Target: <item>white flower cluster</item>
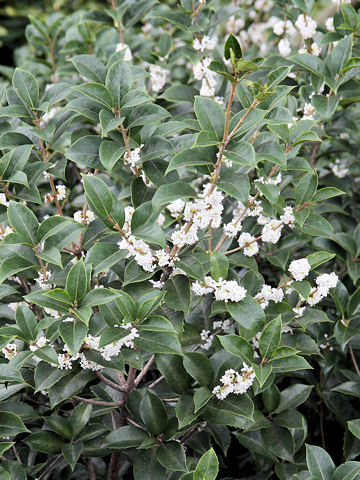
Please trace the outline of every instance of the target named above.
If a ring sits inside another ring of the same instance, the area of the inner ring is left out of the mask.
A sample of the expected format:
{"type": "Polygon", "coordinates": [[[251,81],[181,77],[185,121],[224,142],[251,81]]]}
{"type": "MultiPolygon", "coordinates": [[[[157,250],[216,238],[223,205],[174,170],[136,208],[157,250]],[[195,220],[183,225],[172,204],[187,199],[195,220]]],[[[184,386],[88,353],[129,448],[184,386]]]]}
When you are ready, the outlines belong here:
{"type": "Polygon", "coordinates": [[[1,351],[5,357],[6,359],[10,360],[14,358],[19,352],[16,343],[10,343],[3,347],[1,351]]]}
{"type": "Polygon", "coordinates": [[[321,54],[321,46],[315,42],[313,42],[310,47],[310,49],[309,49],[305,47],[300,48],[298,52],[301,54],[303,54],[310,53],[311,55],[318,56],[321,54]]]}
{"type": "Polygon", "coordinates": [[[46,271],[43,273],[44,272],[39,272],[38,279],[37,277],[36,281],[41,289],[47,289],[49,286],[49,284],[45,282],[49,282],[52,274],[51,271],[46,271]]]}
{"type": "Polygon", "coordinates": [[[295,23],[296,28],[297,27],[304,39],[312,38],[314,35],[316,31],[317,27],[317,22],[314,20],[309,16],[305,14],[300,14],[297,19],[295,23]]]}
{"type": "Polygon", "coordinates": [[[334,32],[335,30],[333,21],[333,17],[331,17],[327,19],[325,23],[325,26],[327,30],[334,32]]]}
{"type": "Polygon", "coordinates": [[[214,321],[213,324],[213,329],[216,330],[220,329],[224,331],[224,332],[228,332],[232,329],[231,328],[233,322],[232,321],[227,319],[228,320],[220,321],[214,321]]]}
{"type": "Polygon", "coordinates": [[[290,36],[294,36],[296,32],[296,30],[293,24],[290,20],[282,20],[276,17],[275,17],[273,30],[274,34],[280,36],[284,34],[288,34],[290,36]]]}
{"type": "Polygon", "coordinates": [[[343,178],[348,174],[349,170],[346,166],[346,164],[339,159],[337,159],[336,158],[335,163],[330,163],[330,167],[332,172],[335,176],[339,178],[343,178]]]}
{"type": "Polygon", "coordinates": [[[266,179],[262,176],[257,179],[254,180],[256,184],[256,182],[263,183],[261,184],[267,185],[271,184],[272,185],[277,185],[281,183],[282,179],[281,173],[280,173],[275,177],[274,177],[266,179]]]}
{"type": "Polygon", "coordinates": [[[151,87],[154,92],[159,92],[163,88],[166,83],[167,80],[167,76],[169,72],[168,70],[161,67],[162,66],[152,64],[149,68],[150,70],[151,83],[151,87]]]}
{"type": "Polygon", "coordinates": [[[75,212],[73,217],[75,221],[84,225],[88,225],[95,220],[95,216],[93,212],[91,210],[87,209],[84,215],[83,210],[79,210],[75,212]]]}
{"type": "Polygon", "coordinates": [[[291,262],[288,269],[293,278],[297,281],[302,281],[309,273],[311,269],[311,266],[309,262],[306,258],[301,258],[303,259],[294,260],[291,262]]]}
{"type": "Polygon", "coordinates": [[[0,240],[2,240],[8,236],[10,234],[15,232],[15,231],[11,226],[7,226],[6,225],[5,230],[1,224],[0,226],[0,240]]]}
{"type": "Polygon", "coordinates": [[[279,41],[278,45],[278,49],[281,56],[285,57],[289,56],[291,52],[291,48],[289,40],[287,38],[283,38],[279,41]]]}
{"type": "Polygon", "coordinates": [[[246,392],[251,386],[255,378],[255,374],[253,370],[243,361],[243,367],[240,373],[232,369],[227,370],[221,378],[220,381],[222,385],[218,385],[213,389],[212,393],[216,395],[217,398],[221,399],[225,399],[228,395],[232,393],[237,394],[242,394],[246,392]]]}
{"type": "Polygon", "coordinates": [[[255,299],[257,299],[260,303],[261,307],[264,309],[268,306],[270,301],[273,301],[274,303],[278,303],[282,301],[284,296],[283,290],[280,288],[271,287],[270,285],[264,284],[261,289],[260,292],[255,295],[255,299]]]}
{"type": "Polygon", "coordinates": [[[185,206],[185,202],[181,199],[177,199],[169,204],[166,208],[170,211],[172,217],[177,218],[183,211],[185,206]]]}
{"type": "Polygon", "coordinates": [[[61,315],[55,310],[50,308],[44,307],[44,310],[46,314],[52,317],[56,318],[60,318],[61,315]]]}
{"type": "Polygon", "coordinates": [[[124,155],[124,159],[125,163],[129,165],[133,173],[134,173],[134,168],[140,161],[141,160],[140,153],[141,149],[145,145],[141,144],[140,147],[135,148],[132,150],[127,150],[124,155]]]}
{"type": "Polygon", "coordinates": [[[261,235],[261,238],[264,243],[272,243],[274,244],[278,242],[281,236],[281,232],[284,224],[281,220],[273,219],[272,218],[269,222],[264,225],[261,235]]]}
{"type": "Polygon", "coordinates": [[[208,330],[203,329],[200,334],[200,337],[203,343],[202,343],[201,347],[206,350],[209,350],[211,346],[214,339],[214,335],[208,330]]]}
{"type": "Polygon", "coordinates": [[[238,242],[240,247],[244,247],[243,252],[245,256],[252,256],[257,254],[259,250],[259,247],[255,237],[250,234],[251,233],[244,232],[239,235],[238,242]]]}
{"type": "Polygon", "coordinates": [[[8,207],[9,205],[9,203],[5,194],[6,193],[0,193],[0,205],[5,205],[3,206],[8,207]]]}
{"type": "Polygon", "coordinates": [[[314,120],[313,114],[316,112],[315,107],[310,103],[305,103],[303,107],[303,112],[304,114],[302,118],[308,120],[314,120]]]}
{"type": "Polygon", "coordinates": [[[245,25],[245,21],[241,18],[236,18],[233,14],[228,20],[225,25],[225,29],[227,33],[232,33],[235,35],[239,33],[244,27],[245,25]]]}
{"type": "MultiPolygon", "coordinates": [[[[126,336],[117,341],[113,342],[105,347],[99,348],[100,336],[95,337],[89,334],[84,340],[84,344],[90,349],[97,350],[105,360],[110,361],[112,357],[117,356],[123,346],[134,348],[133,339],[139,336],[137,328],[133,327],[131,323],[128,323],[120,326],[123,328],[130,330],[130,333],[126,336]]],[[[103,367],[95,362],[88,360],[83,352],[79,352],[76,356],[71,355],[68,350],[69,350],[68,346],[65,343],[64,348],[65,353],[58,354],[58,361],[59,365],[52,365],[62,369],[72,369],[72,362],[76,360],[80,360],[80,366],[84,369],[89,369],[94,371],[101,370],[103,367]]]]}
{"type": "Polygon", "coordinates": [[[35,352],[36,350],[45,346],[49,343],[49,341],[46,337],[42,336],[31,342],[29,347],[32,352],[35,352]]]}
{"type": "MultiPolygon", "coordinates": [[[[56,197],[58,201],[63,200],[66,196],[66,189],[65,185],[60,185],[56,186],[56,197]]],[[[47,202],[51,202],[53,199],[54,201],[54,195],[53,193],[49,193],[44,196],[44,201],[47,202]]]]}
{"type": "Polygon", "coordinates": [[[333,272],[330,274],[323,274],[317,277],[316,280],[317,287],[312,287],[308,300],[307,298],[307,303],[312,306],[318,303],[325,297],[329,294],[330,288],[335,288],[337,284],[338,276],[333,272]]]}
{"type": "Polygon", "coordinates": [[[209,226],[216,228],[220,226],[222,219],[223,206],[222,201],[224,196],[213,184],[209,183],[204,186],[203,192],[199,194],[199,198],[185,204],[184,213],[184,218],[188,223],[172,233],[171,239],[174,245],[180,248],[195,243],[198,239],[197,230],[199,228],[203,229],[209,226]]]}
{"type": "Polygon", "coordinates": [[[201,39],[197,38],[194,39],[193,48],[198,51],[202,52],[206,50],[213,50],[216,46],[217,40],[215,37],[211,39],[209,36],[205,35],[201,39]]]}
{"type": "Polygon", "coordinates": [[[221,278],[216,282],[211,276],[205,276],[204,282],[195,281],[192,285],[192,290],[196,295],[201,296],[205,295],[209,293],[214,293],[215,299],[218,301],[224,301],[227,303],[228,301],[239,302],[245,298],[247,290],[243,287],[238,284],[235,280],[228,281],[221,278]]]}
{"type": "Polygon", "coordinates": [[[205,58],[200,60],[197,64],[193,66],[193,71],[195,79],[202,80],[202,83],[200,91],[200,96],[208,96],[212,97],[215,95],[216,81],[216,74],[208,68],[211,62],[211,58],[205,58]]]}

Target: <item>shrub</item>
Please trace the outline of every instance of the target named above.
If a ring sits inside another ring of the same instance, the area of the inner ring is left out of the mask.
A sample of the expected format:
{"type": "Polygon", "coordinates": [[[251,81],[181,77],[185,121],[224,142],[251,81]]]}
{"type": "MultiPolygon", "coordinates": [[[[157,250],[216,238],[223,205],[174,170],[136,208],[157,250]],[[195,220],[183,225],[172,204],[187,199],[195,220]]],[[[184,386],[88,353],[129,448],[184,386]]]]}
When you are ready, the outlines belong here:
{"type": "Polygon", "coordinates": [[[107,8],[31,18],[26,30],[27,45],[16,51],[16,69],[1,68],[1,213],[0,275],[1,317],[0,426],[1,479],[195,479],[355,479],[360,475],[359,385],[360,372],[356,358],[359,347],[359,247],[357,176],[359,73],[358,43],[359,15],[346,1],[334,9],[334,16],[324,19],[322,4],[307,0],[239,2],[209,1],[112,0],[107,8]]]}

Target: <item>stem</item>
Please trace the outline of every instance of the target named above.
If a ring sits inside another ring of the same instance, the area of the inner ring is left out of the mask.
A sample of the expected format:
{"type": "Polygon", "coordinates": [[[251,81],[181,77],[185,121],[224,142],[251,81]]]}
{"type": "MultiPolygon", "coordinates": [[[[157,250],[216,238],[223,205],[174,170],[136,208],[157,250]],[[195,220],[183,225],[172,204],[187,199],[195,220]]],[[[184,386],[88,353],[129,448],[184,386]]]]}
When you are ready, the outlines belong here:
{"type": "Polygon", "coordinates": [[[155,359],[155,355],[152,355],[146,364],[143,369],[135,379],[134,382],[135,387],[137,387],[142,380],[146,375],[149,370],[155,359]]]}
{"type": "Polygon", "coordinates": [[[105,383],[105,384],[118,391],[123,393],[126,392],[126,388],[122,386],[121,386],[107,378],[98,371],[95,372],[99,379],[105,383]]]}
{"type": "Polygon", "coordinates": [[[358,376],[360,377],[360,370],[355,357],[351,343],[349,341],[349,349],[351,358],[355,369],[358,376]]]}
{"type": "Polygon", "coordinates": [[[96,474],[93,462],[92,461],[91,457],[86,457],[86,460],[88,468],[90,475],[90,480],[96,480],[96,474]]]}
{"type": "Polygon", "coordinates": [[[79,396],[74,396],[73,398],[79,401],[87,403],[94,405],[97,405],[111,407],[118,407],[123,405],[123,402],[112,402],[102,401],[84,398],[79,396]]]}
{"type": "Polygon", "coordinates": [[[37,476],[37,480],[42,480],[51,469],[58,461],[62,456],[62,454],[59,454],[56,458],[42,474],[38,477],[37,476]]]}

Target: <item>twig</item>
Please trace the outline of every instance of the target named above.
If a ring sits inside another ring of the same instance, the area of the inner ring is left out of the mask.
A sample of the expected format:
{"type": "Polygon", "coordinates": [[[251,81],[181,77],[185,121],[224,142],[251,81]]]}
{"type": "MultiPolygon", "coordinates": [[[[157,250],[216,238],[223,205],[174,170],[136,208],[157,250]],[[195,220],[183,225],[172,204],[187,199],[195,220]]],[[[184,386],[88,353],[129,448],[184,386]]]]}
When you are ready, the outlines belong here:
{"type": "Polygon", "coordinates": [[[93,462],[92,461],[91,457],[86,457],[86,460],[88,468],[90,475],[90,480],[96,480],[96,474],[93,462]]]}
{"type": "Polygon", "coordinates": [[[117,383],[114,382],[107,378],[98,371],[95,372],[99,379],[112,388],[118,391],[123,393],[127,391],[125,387],[117,384],[117,383]]]}
{"type": "Polygon", "coordinates": [[[355,369],[358,376],[360,377],[360,370],[355,357],[351,343],[349,341],[349,349],[351,358],[355,369]]]}
{"type": "Polygon", "coordinates": [[[59,454],[57,457],[42,474],[38,477],[37,476],[37,480],[42,480],[51,469],[58,461],[62,456],[62,454],[59,454]]]}
{"type": "Polygon", "coordinates": [[[153,382],[149,385],[148,384],[148,388],[152,388],[162,381],[164,378],[164,376],[161,376],[153,382]]]}
{"type": "Polygon", "coordinates": [[[116,407],[123,406],[124,402],[123,401],[119,402],[112,402],[102,401],[84,398],[79,396],[74,396],[73,398],[79,401],[91,404],[96,405],[111,407],[116,407]]]}
{"type": "Polygon", "coordinates": [[[155,355],[152,355],[146,364],[143,369],[135,379],[134,382],[135,387],[137,387],[142,380],[146,375],[154,361],[155,357],[155,355]]]}

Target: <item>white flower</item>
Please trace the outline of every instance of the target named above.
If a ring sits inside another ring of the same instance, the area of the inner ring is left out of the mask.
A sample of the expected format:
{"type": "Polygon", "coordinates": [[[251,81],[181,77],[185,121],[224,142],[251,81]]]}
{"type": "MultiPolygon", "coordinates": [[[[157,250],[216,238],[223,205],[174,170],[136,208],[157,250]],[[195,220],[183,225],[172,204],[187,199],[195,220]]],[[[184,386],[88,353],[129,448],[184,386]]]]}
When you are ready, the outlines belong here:
{"type": "Polygon", "coordinates": [[[72,317],[67,317],[63,319],[62,322],[74,322],[74,318],[72,317]]]}
{"type": "Polygon", "coordinates": [[[185,205],[185,202],[181,199],[177,199],[169,204],[166,208],[171,212],[171,217],[172,215],[175,219],[176,218],[181,214],[184,209],[185,205]]]}
{"type": "Polygon", "coordinates": [[[150,282],[151,284],[152,282],[153,288],[161,290],[165,284],[165,282],[159,281],[149,280],[150,282]]]}
{"type": "Polygon", "coordinates": [[[58,185],[57,187],[56,185],[57,195],[57,199],[59,200],[63,200],[66,196],[66,187],[63,185],[58,185]]]}
{"type": "Polygon", "coordinates": [[[317,26],[317,22],[310,17],[310,16],[302,14],[300,14],[297,19],[295,23],[296,26],[299,30],[304,39],[312,38],[314,35],[316,31],[317,26]]]}
{"type": "Polygon", "coordinates": [[[51,316],[55,318],[60,318],[60,313],[55,310],[50,308],[44,307],[44,310],[46,314],[51,316]]]}
{"type": "Polygon", "coordinates": [[[315,109],[311,103],[305,103],[303,109],[304,114],[303,119],[313,120],[313,114],[315,113],[315,109]]]}
{"type": "Polygon", "coordinates": [[[281,56],[285,57],[289,56],[291,52],[291,48],[289,40],[285,38],[284,38],[280,40],[278,44],[278,49],[281,56]]]}
{"type": "Polygon", "coordinates": [[[327,294],[328,293],[324,294],[324,293],[321,289],[313,287],[310,292],[307,302],[310,306],[313,306],[320,302],[327,294]]]}
{"type": "Polygon", "coordinates": [[[205,50],[212,50],[215,48],[217,40],[216,38],[210,39],[210,37],[206,35],[200,40],[197,38],[195,38],[193,46],[194,49],[198,51],[202,52],[205,50]]]}
{"type": "Polygon", "coordinates": [[[289,20],[284,21],[279,19],[275,17],[275,19],[273,29],[274,34],[278,35],[279,36],[284,34],[285,33],[289,35],[291,38],[295,33],[296,31],[291,21],[289,20]]]}
{"type": "Polygon", "coordinates": [[[289,227],[293,228],[294,226],[295,218],[293,212],[293,210],[291,206],[286,206],[283,213],[280,217],[280,219],[285,225],[289,225],[289,227]]]}
{"type": "Polygon", "coordinates": [[[110,344],[100,349],[101,354],[105,360],[110,361],[112,356],[117,356],[123,346],[129,347],[130,348],[134,348],[134,344],[133,342],[134,338],[139,337],[138,331],[134,326],[133,328],[131,323],[126,324],[120,326],[126,329],[130,329],[130,333],[126,336],[117,341],[110,344]]]}
{"type": "Polygon", "coordinates": [[[226,32],[229,33],[237,34],[243,29],[245,25],[245,21],[241,18],[236,18],[235,16],[231,16],[228,20],[225,25],[226,32]]]}
{"type": "Polygon", "coordinates": [[[261,291],[257,294],[255,295],[255,299],[257,299],[260,303],[261,307],[264,309],[268,306],[269,302],[270,301],[274,301],[274,303],[278,303],[282,301],[284,296],[282,289],[275,288],[270,286],[266,284],[265,283],[262,287],[261,291]]]}
{"type": "Polygon", "coordinates": [[[93,212],[92,211],[87,209],[84,216],[82,210],[79,210],[75,212],[73,217],[76,222],[86,225],[88,225],[95,220],[95,216],[93,212]]]}
{"type": "Polygon", "coordinates": [[[19,352],[16,343],[10,343],[3,347],[1,351],[4,355],[6,359],[10,360],[14,358],[19,352]]]}
{"type": "Polygon", "coordinates": [[[199,194],[200,199],[196,199],[192,202],[185,203],[184,218],[188,223],[191,219],[194,225],[201,229],[211,226],[214,228],[218,228],[221,223],[222,217],[221,217],[223,209],[222,201],[224,197],[221,191],[220,191],[212,184],[208,184],[204,186],[203,194],[199,194]],[[210,192],[212,188],[212,192],[210,192]]]}
{"type": "Polygon", "coordinates": [[[220,301],[224,301],[227,303],[229,300],[235,302],[239,302],[245,298],[247,292],[245,288],[239,285],[235,280],[227,281],[220,278],[217,283],[216,288],[214,294],[216,300],[220,301]]]}
{"type": "Polygon", "coordinates": [[[309,262],[306,258],[301,258],[303,259],[294,260],[291,262],[288,269],[291,274],[296,281],[300,281],[304,279],[309,273],[311,269],[311,266],[309,262]]]}
{"type": "Polygon", "coordinates": [[[333,21],[333,17],[331,17],[327,19],[325,23],[325,28],[326,26],[327,30],[334,32],[335,30],[333,21]]]}
{"type": "Polygon", "coordinates": [[[242,225],[240,221],[239,221],[235,218],[233,218],[232,221],[227,224],[224,225],[223,229],[226,236],[230,237],[234,237],[241,231],[242,227],[242,225]]]}
{"type": "Polygon", "coordinates": [[[164,86],[166,84],[167,76],[169,72],[168,70],[163,68],[158,65],[150,65],[150,73],[152,90],[156,92],[159,92],[164,86]]]}
{"type": "MultiPolygon", "coordinates": [[[[0,240],[2,240],[10,234],[15,232],[15,230],[10,226],[6,226],[4,230],[0,231],[0,240]]],[[[1,225],[0,227],[1,229],[1,225]]]]}
{"type": "Polygon", "coordinates": [[[130,49],[128,45],[121,43],[119,43],[116,45],[115,52],[119,52],[123,50],[125,50],[124,60],[127,61],[131,61],[133,57],[130,49]]]}
{"type": "Polygon", "coordinates": [[[134,256],[135,262],[139,265],[146,271],[152,272],[155,268],[154,261],[155,263],[155,258],[152,251],[149,246],[142,240],[136,238],[132,235],[130,235],[118,242],[119,249],[124,249],[129,251],[127,257],[134,256]]]}
{"type": "Polygon", "coordinates": [[[268,223],[264,225],[261,235],[261,238],[263,242],[268,242],[273,244],[277,243],[281,236],[281,232],[283,225],[281,221],[282,220],[271,219],[268,223]]]}
{"type": "Polygon", "coordinates": [[[321,46],[319,45],[315,42],[314,41],[311,45],[311,54],[315,56],[319,56],[321,53],[321,46]]]}
{"type": "Polygon", "coordinates": [[[157,220],[156,219],[156,224],[160,226],[162,226],[164,224],[165,220],[165,216],[161,213],[160,213],[157,220]]]}
{"type": "Polygon", "coordinates": [[[171,253],[166,251],[163,249],[159,249],[161,250],[157,250],[154,252],[154,256],[155,256],[159,266],[161,267],[168,266],[168,265],[173,266],[174,263],[172,258],[170,254],[171,253]]]}
{"type": "Polygon", "coordinates": [[[89,347],[93,349],[98,350],[99,346],[100,338],[100,336],[95,337],[89,334],[89,335],[86,336],[84,340],[84,344],[89,346],[89,347]]]}
{"type": "Polygon", "coordinates": [[[296,313],[295,318],[297,318],[301,317],[306,309],[306,307],[302,307],[298,306],[293,308],[294,313],[296,313]]]}
{"type": "Polygon", "coordinates": [[[9,201],[8,203],[7,198],[5,194],[6,193],[0,193],[0,204],[5,206],[8,207],[9,205],[9,201]]]}
{"type": "Polygon", "coordinates": [[[62,370],[65,369],[72,369],[72,362],[74,359],[74,357],[69,353],[65,353],[63,354],[58,354],[58,361],[59,365],[54,365],[58,368],[62,370]]]}
{"type": "Polygon", "coordinates": [[[345,163],[341,162],[341,160],[336,158],[335,163],[330,163],[330,166],[331,170],[335,176],[339,178],[343,178],[348,174],[349,170],[350,169],[346,168],[345,163]]]}
{"type": "Polygon", "coordinates": [[[139,161],[141,160],[140,153],[141,148],[145,145],[141,144],[140,147],[136,148],[135,149],[126,151],[124,155],[124,159],[125,163],[129,165],[134,168],[139,161]]]}
{"type": "Polygon", "coordinates": [[[253,370],[244,362],[240,373],[232,369],[227,370],[221,378],[220,381],[222,384],[215,387],[212,392],[217,398],[222,399],[227,398],[225,397],[231,393],[238,394],[244,394],[252,384],[255,378],[255,374],[253,370]]]}
{"type": "Polygon", "coordinates": [[[29,349],[34,352],[35,351],[39,348],[41,348],[45,346],[49,341],[46,337],[42,336],[41,336],[33,342],[31,342],[29,349]]]}
{"type": "Polygon", "coordinates": [[[201,340],[205,343],[202,343],[201,347],[206,350],[209,350],[212,344],[214,337],[209,330],[202,330],[200,334],[200,336],[201,340]]]}
{"type": "Polygon", "coordinates": [[[238,242],[240,247],[244,247],[243,252],[245,256],[252,256],[257,254],[259,250],[259,247],[254,236],[253,237],[250,233],[244,232],[239,236],[238,242]]]}
{"type": "Polygon", "coordinates": [[[44,273],[40,272],[38,277],[36,280],[36,281],[40,287],[40,288],[44,289],[48,288],[49,284],[44,282],[49,282],[52,274],[51,271],[45,271],[44,273]]]}
{"type": "Polygon", "coordinates": [[[197,232],[198,229],[196,225],[192,225],[188,231],[186,231],[186,226],[181,227],[181,229],[179,230],[174,231],[171,236],[171,240],[174,245],[180,248],[181,248],[185,245],[189,245],[194,243],[198,241],[198,237],[197,232]]]}
{"type": "Polygon", "coordinates": [[[87,359],[84,353],[81,352],[76,355],[76,359],[79,359],[81,368],[85,369],[89,369],[93,371],[98,371],[103,369],[103,367],[95,362],[93,361],[87,360],[87,359]]]}
{"type": "Polygon", "coordinates": [[[337,284],[338,280],[338,276],[333,272],[330,274],[323,274],[317,277],[316,279],[316,283],[318,286],[318,290],[321,291],[324,296],[327,296],[329,292],[330,288],[335,288],[337,284]]]}

